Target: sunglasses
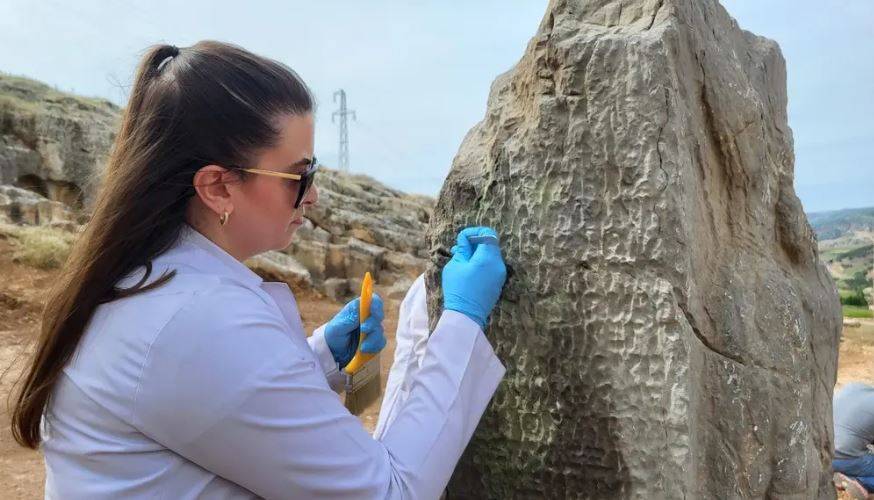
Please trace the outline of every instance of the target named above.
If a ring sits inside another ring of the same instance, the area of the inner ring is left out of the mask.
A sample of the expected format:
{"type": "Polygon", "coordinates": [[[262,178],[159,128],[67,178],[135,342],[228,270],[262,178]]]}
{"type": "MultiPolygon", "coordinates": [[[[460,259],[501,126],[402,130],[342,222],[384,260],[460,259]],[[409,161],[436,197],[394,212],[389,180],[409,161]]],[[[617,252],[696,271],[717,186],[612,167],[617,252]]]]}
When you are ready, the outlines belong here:
{"type": "Polygon", "coordinates": [[[254,174],[265,175],[292,180],[299,181],[299,185],[297,197],[294,206],[295,209],[299,208],[308,191],[313,184],[315,174],[319,168],[317,160],[314,156],[309,162],[306,169],[303,173],[299,174],[286,173],[253,168],[244,168],[236,166],[230,166],[230,168],[254,174]]]}

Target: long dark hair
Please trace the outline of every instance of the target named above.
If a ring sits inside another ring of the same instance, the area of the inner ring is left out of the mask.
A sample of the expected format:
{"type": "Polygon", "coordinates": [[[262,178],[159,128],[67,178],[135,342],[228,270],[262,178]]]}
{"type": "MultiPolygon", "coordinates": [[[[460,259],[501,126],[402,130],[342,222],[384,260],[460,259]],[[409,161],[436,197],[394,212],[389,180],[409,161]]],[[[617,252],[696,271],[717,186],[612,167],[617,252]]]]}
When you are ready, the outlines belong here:
{"type": "Polygon", "coordinates": [[[195,192],[192,186],[194,173],[207,164],[227,165],[244,164],[261,150],[275,144],[280,134],[276,119],[283,114],[303,115],[313,111],[313,98],[302,80],[287,66],[225,43],[206,41],[181,49],[168,44],[149,48],[140,63],[120,129],[109,158],[102,189],[96,200],[90,221],[76,242],[45,307],[38,346],[23,377],[12,414],[11,423],[13,436],[20,445],[35,449],[40,445],[40,422],[60,373],[72,356],[95,309],[103,303],[160,286],[172,278],[172,272],[145,286],[152,259],[172,246],[182,227],[188,204],[195,192]],[[146,266],[147,274],[136,286],[122,290],[115,287],[116,282],[140,266],[146,266]]]}

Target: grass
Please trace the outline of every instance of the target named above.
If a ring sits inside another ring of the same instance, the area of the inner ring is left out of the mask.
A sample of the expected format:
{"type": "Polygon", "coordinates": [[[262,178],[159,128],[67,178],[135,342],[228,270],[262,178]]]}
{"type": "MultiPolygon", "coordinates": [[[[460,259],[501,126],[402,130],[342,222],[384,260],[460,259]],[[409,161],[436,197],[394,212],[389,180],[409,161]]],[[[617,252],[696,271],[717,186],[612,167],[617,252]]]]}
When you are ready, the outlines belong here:
{"type": "Polygon", "coordinates": [[[830,262],[835,260],[839,260],[840,257],[847,252],[852,250],[854,247],[839,247],[833,248],[821,252],[821,258],[823,261],[830,262]]]}
{"type": "Polygon", "coordinates": [[[843,316],[850,318],[874,318],[874,312],[866,307],[853,306],[847,305],[842,306],[843,310],[843,316]]]}
{"type": "Polygon", "coordinates": [[[863,244],[851,246],[831,248],[822,252],[822,255],[829,258],[840,260],[862,257],[869,257],[874,249],[874,245],[870,244],[863,244]]]}
{"type": "Polygon", "coordinates": [[[854,248],[844,253],[841,257],[843,259],[849,259],[866,257],[870,258],[874,250],[874,245],[863,245],[854,248]]]}
{"type": "Polygon", "coordinates": [[[13,259],[24,264],[41,269],[52,269],[60,267],[64,262],[69,254],[75,235],[67,231],[44,226],[19,226],[8,224],[0,224],[0,234],[10,239],[14,248],[13,259]]]}

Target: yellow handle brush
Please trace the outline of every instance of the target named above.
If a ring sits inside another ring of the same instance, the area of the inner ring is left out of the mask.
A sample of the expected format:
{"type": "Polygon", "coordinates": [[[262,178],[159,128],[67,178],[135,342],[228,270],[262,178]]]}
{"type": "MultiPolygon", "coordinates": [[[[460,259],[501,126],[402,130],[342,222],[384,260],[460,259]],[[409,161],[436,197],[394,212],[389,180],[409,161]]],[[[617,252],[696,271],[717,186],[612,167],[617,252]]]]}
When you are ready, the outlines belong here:
{"type": "MultiPolygon", "coordinates": [[[[345,406],[351,413],[358,415],[379,397],[381,387],[380,366],[380,358],[379,353],[365,353],[361,351],[361,346],[367,335],[360,331],[358,348],[353,358],[343,369],[345,376],[345,406]]],[[[371,275],[368,271],[363,279],[360,299],[359,320],[360,326],[369,318],[373,292],[373,280],[371,275]]]]}
{"type": "MultiPolygon", "coordinates": [[[[371,274],[367,272],[363,280],[361,290],[359,315],[361,325],[369,318],[373,291],[373,280],[371,274]]],[[[356,353],[350,362],[345,366],[344,371],[348,374],[355,374],[362,368],[364,364],[372,359],[376,355],[372,353],[365,353],[361,351],[361,345],[365,339],[363,332],[359,337],[359,344],[356,353]]]]}

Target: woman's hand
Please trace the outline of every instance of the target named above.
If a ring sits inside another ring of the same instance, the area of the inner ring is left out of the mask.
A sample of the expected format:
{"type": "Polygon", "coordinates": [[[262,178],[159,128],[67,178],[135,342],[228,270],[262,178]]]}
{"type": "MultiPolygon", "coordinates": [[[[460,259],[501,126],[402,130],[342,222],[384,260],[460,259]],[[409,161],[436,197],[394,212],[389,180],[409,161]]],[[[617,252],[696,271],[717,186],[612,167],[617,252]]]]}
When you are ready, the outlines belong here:
{"type": "Polygon", "coordinates": [[[488,317],[499,297],[506,278],[506,268],[498,245],[486,243],[473,245],[467,237],[484,236],[493,236],[497,239],[497,234],[493,229],[486,227],[467,227],[458,234],[457,243],[451,250],[453,257],[442,269],[442,284],[444,299],[444,308],[465,314],[484,328],[488,317]]]}
{"type": "Polygon", "coordinates": [[[354,356],[358,347],[359,339],[359,329],[365,336],[361,346],[362,353],[376,353],[382,350],[386,344],[382,324],[384,316],[383,303],[378,294],[374,293],[371,304],[369,318],[361,325],[359,317],[360,299],[356,298],[345,305],[340,312],[329,321],[325,328],[325,339],[333,355],[334,359],[342,369],[354,356]]]}

